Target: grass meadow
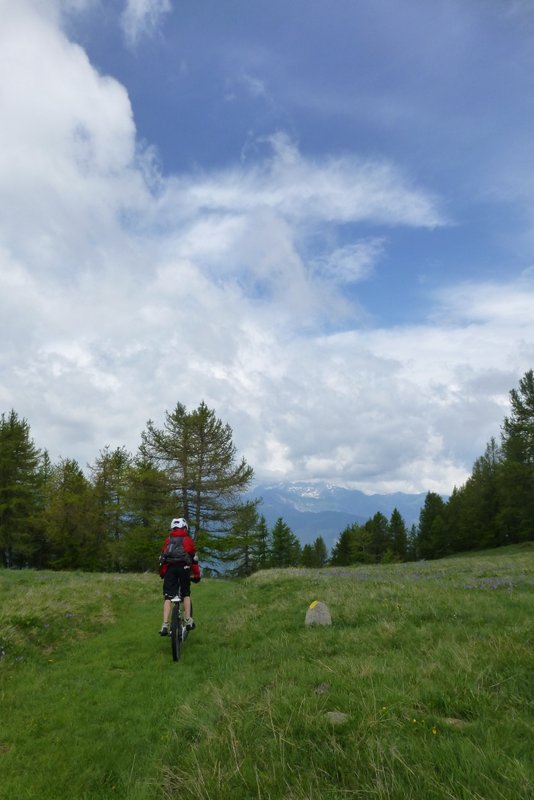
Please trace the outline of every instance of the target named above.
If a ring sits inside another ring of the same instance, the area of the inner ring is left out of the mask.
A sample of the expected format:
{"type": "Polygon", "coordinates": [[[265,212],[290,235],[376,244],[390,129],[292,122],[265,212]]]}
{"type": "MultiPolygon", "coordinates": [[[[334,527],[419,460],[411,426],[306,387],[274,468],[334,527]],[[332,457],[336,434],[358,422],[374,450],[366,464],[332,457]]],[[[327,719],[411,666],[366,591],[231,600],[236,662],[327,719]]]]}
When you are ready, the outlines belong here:
{"type": "Polygon", "coordinates": [[[347,798],[373,800],[530,800],[534,797],[534,548],[532,544],[431,562],[306,570],[268,570],[241,581],[205,580],[193,589],[197,628],[187,640],[180,663],[172,662],[169,641],[156,635],[161,621],[161,583],[157,575],[133,575],[0,571],[0,799],[5,800],[195,799],[202,800],[309,800],[347,798]],[[306,609],[314,599],[329,604],[332,627],[304,627],[306,609]]]}

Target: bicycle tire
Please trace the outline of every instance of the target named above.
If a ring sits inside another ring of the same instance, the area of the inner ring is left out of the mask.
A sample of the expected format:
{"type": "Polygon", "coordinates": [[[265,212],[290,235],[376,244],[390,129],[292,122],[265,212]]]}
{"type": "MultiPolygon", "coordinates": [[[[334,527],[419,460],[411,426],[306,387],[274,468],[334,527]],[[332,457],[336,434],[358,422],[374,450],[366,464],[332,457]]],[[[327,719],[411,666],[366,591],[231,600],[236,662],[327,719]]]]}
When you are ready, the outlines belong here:
{"type": "Polygon", "coordinates": [[[180,614],[179,603],[175,602],[172,607],[171,620],[171,644],[173,661],[178,661],[180,657],[180,651],[182,628],[180,614]]]}

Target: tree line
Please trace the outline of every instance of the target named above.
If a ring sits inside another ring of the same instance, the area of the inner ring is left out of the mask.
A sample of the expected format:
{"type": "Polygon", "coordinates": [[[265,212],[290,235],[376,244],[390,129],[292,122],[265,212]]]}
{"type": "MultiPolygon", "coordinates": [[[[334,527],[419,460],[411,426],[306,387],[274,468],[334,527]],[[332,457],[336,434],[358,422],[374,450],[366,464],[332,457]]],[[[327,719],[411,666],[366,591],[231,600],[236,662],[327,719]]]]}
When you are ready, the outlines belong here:
{"type": "Polygon", "coordinates": [[[420,515],[417,536],[417,557],[431,559],[474,549],[492,548],[534,540],[534,374],[531,369],[521,379],[517,388],[509,392],[511,410],[502,423],[499,440],[493,437],[487,445],[484,454],[475,461],[471,475],[463,486],[454,489],[447,502],[435,493],[428,493],[420,515]]]}
{"type": "Polygon", "coordinates": [[[53,465],[46,450],[39,450],[32,439],[29,423],[13,410],[0,419],[0,546],[4,566],[101,571],[153,569],[172,516],[185,516],[206,563],[217,560],[224,548],[225,539],[241,509],[240,496],[252,480],[253,470],[244,459],[238,460],[231,430],[203,403],[189,413],[179,402],[173,412],[167,412],[161,429],[149,419],[136,453],[131,455],[124,447],[104,448],[85,472],[75,459],[63,458],[53,465]]]}
{"type": "Polygon", "coordinates": [[[511,410],[502,423],[499,441],[492,437],[483,454],[474,463],[471,474],[463,486],[454,488],[449,498],[445,499],[435,492],[428,492],[419,515],[418,525],[408,529],[396,509],[389,521],[380,512],[363,525],[352,524],[340,536],[334,546],[330,564],[370,563],[382,561],[434,559],[471,550],[487,549],[534,540],[534,374],[531,369],[521,379],[517,388],[509,392],[511,410]]]}
{"type": "Polygon", "coordinates": [[[32,439],[29,423],[13,410],[0,418],[0,548],[4,566],[103,571],[153,569],[171,516],[187,517],[202,561],[207,569],[222,570],[231,575],[247,575],[259,569],[295,566],[315,567],[437,558],[466,550],[496,547],[534,539],[534,375],[531,369],[510,393],[511,412],[503,421],[499,443],[492,437],[484,454],[475,462],[470,478],[446,500],[436,493],[428,492],[417,524],[408,529],[397,508],[388,520],[380,511],[364,524],[354,523],[341,532],[330,554],[321,535],[311,544],[302,545],[281,517],[270,530],[259,510],[259,501],[243,502],[242,497],[254,477],[253,468],[237,456],[230,426],[222,422],[204,402],[190,412],[180,403],[165,416],[162,428],[149,419],[136,453],[105,447],[85,472],[76,460],[65,458],[53,465],[46,450],[39,450],[32,439]]]}

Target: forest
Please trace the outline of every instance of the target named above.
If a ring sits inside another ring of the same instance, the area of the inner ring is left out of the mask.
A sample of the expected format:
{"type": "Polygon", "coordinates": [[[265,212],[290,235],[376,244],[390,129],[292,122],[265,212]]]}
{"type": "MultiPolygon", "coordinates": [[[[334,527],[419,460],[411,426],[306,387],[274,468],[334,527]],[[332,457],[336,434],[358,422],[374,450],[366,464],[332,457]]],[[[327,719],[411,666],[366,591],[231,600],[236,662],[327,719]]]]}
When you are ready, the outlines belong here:
{"type": "Polygon", "coordinates": [[[510,410],[502,424],[499,438],[492,437],[484,453],[474,463],[470,477],[446,499],[433,492],[428,492],[417,524],[408,529],[400,513],[395,509],[389,519],[379,512],[362,525],[354,523],[341,532],[330,554],[319,531],[313,544],[302,545],[281,517],[270,530],[261,512],[261,502],[242,502],[242,496],[254,478],[253,468],[237,456],[232,431],[204,402],[190,412],[179,402],[171,413],[167,411],[161,429],[149,419],[136,453],[105,447],[86,469],[69,457],[52,464],[47,451],[34,443],[29,422],[13,410],[0,416],[0,546],[4,568],[76,569],[90,571],[155,571],[160,549],[172,516],[182,515],[188,519],[205,574],[248,575],[262,568],[297,566],[312,567],[432,559],[467,551],[491,548],[534,540],[534,374],[531,369],[520,379],[518,388],[510,391],[510,410]]]}

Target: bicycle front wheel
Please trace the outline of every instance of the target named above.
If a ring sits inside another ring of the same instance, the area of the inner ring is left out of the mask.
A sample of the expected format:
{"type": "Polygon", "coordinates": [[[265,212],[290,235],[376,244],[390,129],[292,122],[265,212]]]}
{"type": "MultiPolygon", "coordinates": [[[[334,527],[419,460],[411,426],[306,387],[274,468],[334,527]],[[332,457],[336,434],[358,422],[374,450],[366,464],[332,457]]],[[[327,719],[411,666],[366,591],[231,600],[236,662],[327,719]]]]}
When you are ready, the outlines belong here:
{"type": "Polygon", "coordinates": [[[179,603],[175,602],[172,607],[171,622],[171,638],[172,656],[174,661],[178,661],[180,657],[180,651],[182,628],[180,614],[179,603]]]}

